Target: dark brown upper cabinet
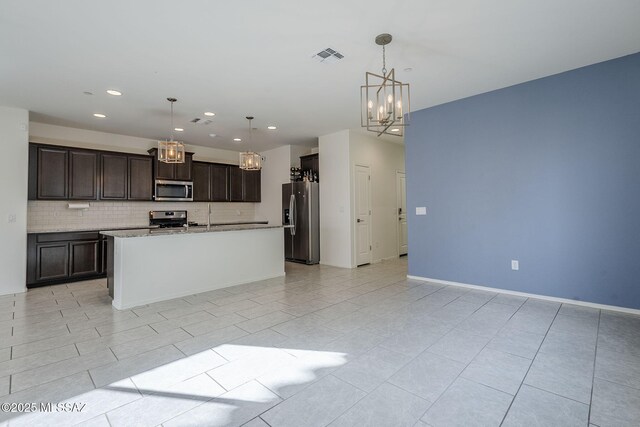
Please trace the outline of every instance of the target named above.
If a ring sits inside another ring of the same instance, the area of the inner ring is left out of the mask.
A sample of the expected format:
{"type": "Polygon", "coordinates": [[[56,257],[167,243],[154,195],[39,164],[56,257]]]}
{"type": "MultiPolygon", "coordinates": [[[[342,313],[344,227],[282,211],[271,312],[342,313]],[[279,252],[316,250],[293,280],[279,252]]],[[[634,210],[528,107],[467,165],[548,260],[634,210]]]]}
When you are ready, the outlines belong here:
{"type": "Polygon", "coordinates": [[[29,144],[29,200],[138,200],[151,201],[153,190],[153,158],[149,156],[112,152],[35,144],[29,144]]]}
{"type": "Polygon", "coordinates": [[[148,156],[134,156],[130,155],[128,158],[128,200],[143,201],[149,201],[153,200],[153,158],[148,156]]]}
{"type": "Polygon", "coordinates": [[[243,170],[243,183],[242,187],[243,193],[243,202],[261,202],[261,170],[253,171],[243,170]]]}
{"type": "Polygon", "coordinates": [[[228,165],[229,175],[229,201],[236,202],[261,202],[261,171],[248,171],[240,169],[238,166],[228,165]]]}
{"type": "Polygon", "coordinates": [[[229,200],[233,202],[243,202],[243,172],[238,166],[234,166],[230,165],[228,168],[229,172],[229,200]]]}
{"type": "MultiPolygon", "coordinates": [[[[230,181],[229,176],[231,168],[239,169],[237,167],[224,164],[210,163],[193,161],[192,173],[194,189],[194,201],[202,201],[225,202],[230,201],[230,181]]],[[[243,201],[242,197],[242,179],[241,174],[236,182],[240,182],[239,187],[240,188],[233,190],[237,192],[237,201],[243,201]]]]}
{"type": "Polygon", "coordinates": [[[177,180],[188,181],[192,180],[192,159],[193,153],[185,153],[185,163],[175,163],[175,179],[177,180]]]}
{"type": "Polygon", "coordinates": [[[193,201],[211,201],[211,164],[207,163],[194,161],[192,167],[193,189],[193,201]]]}
{"type": "Polygon", "coordinates": [[[98,200],[98,153],[92,150],[72,149],[65,147],[38,145],[31,144],[29,148],[29,199],[54,200],[98,200]]]}
{"type": "Polygon", "coordinates": [[[30,198],[44,199],[54,200],[59,199],[61,200],[68,199],[68,167],[69,151],[63,148],[40,146],[34,146],[30,148],[30,159],[31,157],[30,168],[34,169],[36,173],[29,173],[30,176],[35,175],[35,182],[30,182],[30,198]]]}
{"type": "Polygon", "coordinates": [[[158,159],[158,152],[157,148],[152,148],[147,151],[154,157],[154,179],[176,180],[185,181],[192,181],[192,161],[193,153],[185,153],[185,163],[167,163],[163,162],[158,159]]]}
{"type": "Polygon", "coordinates": [[[102,186],[101,199],[112,200],[152,201],[153,183],[152,177],[153,169],[153,159],[148,156],[142,156],[112,153],[104,153],[101,155],[102,161],[102,186]]]}
{"type": "Polygon", "coordinates": [[[307,171],[311,171],[317,175],[319,175],[319,154],[317,153],[303,156],[300,157],[300,167],[303,172],[307,171]]]}
{"type": "Polygon", "coordinates": [[[101,156],[102,183],[101,188],[101,199],[106,200],[127,200],[127,194],[128,158],[126,154],[104,153],[101,156]]]}
{"type": "Polygon", "coordinates": [[[211,164],[211,201],[224,202],[230,201],[230,196],[229,171],[231,166],[222,164],[211,164]]]}
{"type": "Polygon", "coordinates": [[[71,149],[69,152],[69,199],[76,200],[98,200],[98,187],[97,182],[99,174],[98,171],[98,152],[86,150],[79,150],[71,149]]]}

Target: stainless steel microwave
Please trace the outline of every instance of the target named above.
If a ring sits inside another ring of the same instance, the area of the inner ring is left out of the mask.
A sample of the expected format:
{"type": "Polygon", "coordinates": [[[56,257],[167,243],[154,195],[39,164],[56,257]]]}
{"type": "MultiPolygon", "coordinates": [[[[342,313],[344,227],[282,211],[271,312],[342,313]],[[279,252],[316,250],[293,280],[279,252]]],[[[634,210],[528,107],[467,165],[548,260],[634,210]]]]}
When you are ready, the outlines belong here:
{"type": "Polygon", "coordinates": [[[159,201],[193,201],[193,182],[189,181],[156,180],[155,181],[154,200],[159,201]]]}

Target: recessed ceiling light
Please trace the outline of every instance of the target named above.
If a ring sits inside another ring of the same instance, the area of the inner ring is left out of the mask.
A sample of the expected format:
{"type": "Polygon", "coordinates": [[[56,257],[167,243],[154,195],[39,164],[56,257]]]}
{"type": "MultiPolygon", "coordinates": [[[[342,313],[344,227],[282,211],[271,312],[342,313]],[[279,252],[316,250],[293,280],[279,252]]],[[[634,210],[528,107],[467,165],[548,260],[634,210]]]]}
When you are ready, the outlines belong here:
{"type": "Polygon", "coordinates": [[[106,91],[107,93],[107,94],[115,96],[121,96],[122,94],[121,92],[116,90],[110,89],[106,91]]]}
{"type": "Polygon", "coordinates": [[[275,130],[278,128],[275,126],[268,126],[267,128],[270,130],[275,130]]]}
{"type": "Polygon", "coordinates": [[[398,132],[401,130],[398,128],[394,128],[390,130],[393,132],[398,132]]]}
{"type": "Polygon", "coordinates": [[[177,127],[173,129],[178,132],[183,132],[184,130],[183,128],[179,128],[177,127]]]}
{"type": "Polygon", "coordinates": [[[211,112],[205,112],[204,115],[207,116],[215,116],[215,113],[211,112]]]}
{"type": "Polygon", "coordinates": [[[217,135],[215,133],[211,133],[208,135],[212,138],[215,138],[217,135]]]}
{"type": "Polygon", "coordinates": [[[233,141],[237,142],[241,142],[242,141],[241,138],[234,138],[233,141]]]}
{"type": "Polygon", "coordinates": [[[97,118],[106,118],[106,115],[99,113],[94,113],[93,116],[97,118]]]}

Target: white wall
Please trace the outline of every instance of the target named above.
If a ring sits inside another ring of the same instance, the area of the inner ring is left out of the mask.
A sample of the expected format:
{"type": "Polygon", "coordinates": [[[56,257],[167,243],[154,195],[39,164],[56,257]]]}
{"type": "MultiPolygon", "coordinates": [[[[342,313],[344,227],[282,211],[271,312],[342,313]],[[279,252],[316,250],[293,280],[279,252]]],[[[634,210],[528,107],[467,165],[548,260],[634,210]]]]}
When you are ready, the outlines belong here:
{"type": "Polygon", "coordinates": [[[291,167],[300,167],[300,156],[303,156],[311,153],[311,149],[307,147],[303,146],[298,146],[292,145],[291,148],[291,167]]]}
{"type": "MultiPolygon", "coordinates": [[[[146,154],[149,148],[157,147],[157,141],[149,139],[81,129],[31,122],[29,130],[30,141],[58,145],[64,145],[84,148],[108,150],[141,154],[146,154]]],[[[186,144],[186,150],[194,153],[194,159],[202,161],[219,162],[230,164],[239,164],[239,152],[186,144]]]]}
{"type": "Polygon", "coordinates": [[[351,248],[352,247],[350,185],[349,130],[339,132],[319,137],[319,170],[320,192],[320,263],[339,267],[352,268],[354,264],[351,248]]]}
{"type": "Polygon", "coordinates": [[[4,107],[0,107],[0,145],[3,151],[0,160],[0,295],[12,294],[26,291],[26,238],[27,216],[28,129],[29,123],[28,110],[4,107]],[[14,221],[10,220],[15,217],[14,221]]]}
{"type": "Polygon", "coordinates": [[[268,220],[270,224],[280,225],[282,222],[282,184],[290,181],[291,145],[281,147],[260,153],[265,159],[262,164],[261,179],[261,203],[256,205],[256,218],[268,220]]]}
{"type": "MultiPolygon", "coordinates": [[[[349,134],[350,160],[352,191],[355,187],[354,178],[354,172],[355,165],[369,166],[371,175],[371,204],[372,216],[371,220],[372,228],[371,233],[372,243],[372,261],[376,262],[385,259],[398,257],[398,229],[396,175],[397,171],[405,172],[404,144],[389,142],[378,138],[373,134],[366,133],[351,130],[349,134]]],[[[354,197],[350,198],[354,210],[354,197]]],[[[353,226],[351,232],[356,233],[353,226]]],[[[355,257],[355,246],[353,252],[355,257]]],[[[353,237],[355,243],[355,235],[353,237]]]]}

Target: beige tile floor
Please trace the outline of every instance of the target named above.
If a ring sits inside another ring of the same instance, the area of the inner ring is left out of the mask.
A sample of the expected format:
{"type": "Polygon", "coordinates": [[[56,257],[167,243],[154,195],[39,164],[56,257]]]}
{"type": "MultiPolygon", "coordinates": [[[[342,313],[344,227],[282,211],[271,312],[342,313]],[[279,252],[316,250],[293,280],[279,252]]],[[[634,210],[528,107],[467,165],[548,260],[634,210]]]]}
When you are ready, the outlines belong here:
{"type": "Polygon", "coordinates": [[[0,297],[0,402],[18,404],[53,403],[52,412],[12,413],[0,411],[0,425],[183,426],[434,426],[610,426],[640,426],[640,317],[552,302],[406,280],[406,258],[350,270],[321,266],[287,265],[287,277],[248,284],[122,311],[112,309],[103,280],[40,288],[21,294],[0,297]],[[81,412],[71,404],[83,404],[81,412]]]}

